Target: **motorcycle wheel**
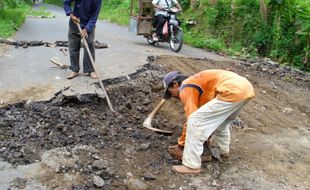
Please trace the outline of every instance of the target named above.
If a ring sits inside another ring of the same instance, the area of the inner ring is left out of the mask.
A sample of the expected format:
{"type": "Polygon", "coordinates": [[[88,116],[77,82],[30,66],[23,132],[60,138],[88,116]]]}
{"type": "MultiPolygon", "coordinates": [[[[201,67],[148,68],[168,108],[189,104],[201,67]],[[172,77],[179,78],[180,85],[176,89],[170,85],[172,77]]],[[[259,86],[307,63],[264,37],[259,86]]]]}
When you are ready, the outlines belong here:
{"type": "Polygon", "coordinates": [[[174,35],[171,35],[169,40],[170,48],[171,50],[175,52],[179,52],[181,49],[183,45],[183,31],[178,29],[175,29],[174,31],[174,35]]]}

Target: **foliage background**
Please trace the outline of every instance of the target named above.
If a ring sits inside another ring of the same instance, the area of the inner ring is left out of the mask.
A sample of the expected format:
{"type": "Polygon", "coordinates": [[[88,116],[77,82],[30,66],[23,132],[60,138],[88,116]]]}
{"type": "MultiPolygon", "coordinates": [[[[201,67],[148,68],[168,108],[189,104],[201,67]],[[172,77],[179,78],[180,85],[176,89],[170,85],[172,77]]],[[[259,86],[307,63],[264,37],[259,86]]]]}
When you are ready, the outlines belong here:
{"type": "Polygon", "coordinates": [[[25,19],[28,11],[30,11],[31,0],[0,0],[0,37],[9,37],[21,26],[25,19]]]}
{"type": "MultiPolygon", "coordinates": [[[[234,56],[250,57],[255,56],[259,56],[268,57],[285,65],[292,66],[310,72],[310,0],[179,0],[180,3],[184,10],[180,17],[185,35],[185,42],[196,47],[212,50],[218,52],[224,52],[234,56]]],[[[0,0],[0,28],[18,28],[24,20],[26,10],[30,0],[0,0]],[[6,19],[6,23],[2,21],[6,19]]],[[[130,4],[131,0],[103,0],[100,18],[121,24],[127,25],[129,20],[130,4]]],[[[44,2],[62,6],[64,0],[44,0],[44,2]]],[[[138,0],[133,0],[136,7],[138,0]]],[[[4,37],[12,34],[5,33],[4,37]]],[[[3,36],[3,32],[0,32],[0,36],[3,36]]]]}
{"type": "Polygon", "coordinates": [[[284,64],[310,71],[309,58],[310,30],[310,0],[216,0],[201,0],[191,5],[185,0],[180,0],[185,10],[182,18],[186,20],[195,20],[197,23],[194,27],[186,25],[184,26],[187,42],[197,47],[206,48],[218,51],[225,51],[232,54],[247,56],[266,56],[284,64]],[[261,7],[262,1],[266,7],[266,10],[262,12],[261,7]]]}

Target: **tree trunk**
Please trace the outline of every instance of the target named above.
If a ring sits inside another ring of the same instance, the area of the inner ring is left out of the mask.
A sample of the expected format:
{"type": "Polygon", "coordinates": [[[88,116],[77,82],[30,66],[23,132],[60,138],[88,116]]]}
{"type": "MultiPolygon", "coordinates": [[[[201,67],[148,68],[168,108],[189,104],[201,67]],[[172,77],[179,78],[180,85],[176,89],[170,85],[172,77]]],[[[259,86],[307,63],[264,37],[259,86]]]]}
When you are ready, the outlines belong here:
{"type": "Polygon", "coordinates": [[[265,1],[267,0],[259,0],[260,6],[260,10],[261,16],[263,20],[263,21],[267,22],[267,11],[266,2],[265,1]]]}
{"type": "Polygon", "coordinates": [[[209,0],[210,5],[214,6],[215,5],[216,5],[218,0],[209,0]]]}
{"type": "Polygon", "coordinates": [[[0,11],[4,9],[4,0],[0,0],[0,11]]]}
{"type": "Polygon", "coordinates": [[[190,6],[191,10],[194,10],[196,5],[197,0],[190,0],[190,6]]]}

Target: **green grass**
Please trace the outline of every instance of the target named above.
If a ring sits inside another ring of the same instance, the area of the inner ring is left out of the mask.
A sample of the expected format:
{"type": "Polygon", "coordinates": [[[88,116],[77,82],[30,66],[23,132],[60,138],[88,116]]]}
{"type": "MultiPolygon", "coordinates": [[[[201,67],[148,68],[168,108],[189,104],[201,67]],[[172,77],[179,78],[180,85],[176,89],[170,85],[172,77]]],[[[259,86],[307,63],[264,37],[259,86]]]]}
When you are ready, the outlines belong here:
{"type": "Polygon", "coordinates": [[[28,11],[29,12],[31,8],[29,5],[22,5],[15,8],[8,8],[1,11],[0,12],[0,37],[5,38],[12,36],[23,23],[26,17],[28,11]]]}
{"type": "MultiPolygon", "coordinates": [[[[111,22],[117,23],[121,25],[128,25],[129,21],[130,7],[130,1],[132,0],[115,0],[111,1],[103,1],[101,9],[99,16],[99,19],[107,20],[111,22]]],[[[138,1],[136,0],[135,0],[133,1],[138,1]]]]}
{"type": "Polygon", "coordinates": [[[42,2],[49,4],[57,5],[58,6],[63,7],[63,0],[45,0],[42,2]]]}
{"type": "Polygon", "coordinates": [[[50,18],[54,17],[54,15],[48,11],[47,11],[46,7],[42,6],[38,9],[40,10],[31,10],[29,14],[27,15],[30,16],[36,16],[44,18],[50,18]]]}
{"type": "Polygon", "coordinates": [[[120,24],[121,25],[128,25],[129,21],[129,7],[123,7],[113,8],[107,7],[103,5],[100,12],[99,17],[99,19],[107,20],[111,22],[120,24]]]}
{"type": "MultiPolygon", "coordinates": [[[[101,10],[99,15],[99,19],[107,20],[111,22],[117,23],[121,25],[128,25],[129,21],[129,7],[128,3],[122,4],[122,6],[114,7],[108,6],[104,0],[102,3],[102,5],[101,10]]],[[[56,5],[62,7],[63,7],[63,0],[44,0],[44,4],[45,3],[56,5]]]]}

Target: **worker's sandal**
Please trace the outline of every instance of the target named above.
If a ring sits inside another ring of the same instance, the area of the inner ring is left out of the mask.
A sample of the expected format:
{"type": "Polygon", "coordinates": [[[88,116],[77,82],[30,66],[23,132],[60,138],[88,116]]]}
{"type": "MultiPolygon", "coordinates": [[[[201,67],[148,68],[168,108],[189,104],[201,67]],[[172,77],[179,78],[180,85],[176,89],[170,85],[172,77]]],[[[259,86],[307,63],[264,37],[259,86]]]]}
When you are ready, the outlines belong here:
{"type": "Polygon", "coordinates": [[[78,76],[79,74],[80,73],[73,72],[65,78],[70,79],[72,79],[78,76]]]}
{"type": "Polygon", "coordinates": [[[173,171],[181,174],[197,174],[201,172],[201,171],[200,167],[199,169],[196,169],[190,168],[184,165],[176,165],[172,167],[173,171]]]}
{"type": "Polygon", "coordinates": [[[89,75],[92,79],[97,79],[98,78],[95,72],[90,72],[89,75]]]}
{"type": "Polygon", "coordinates": [[[229,159],[229,153],[223,153],[221,154],[220,155],[222,160],[224,160],[224,161],[229,159]]]}

